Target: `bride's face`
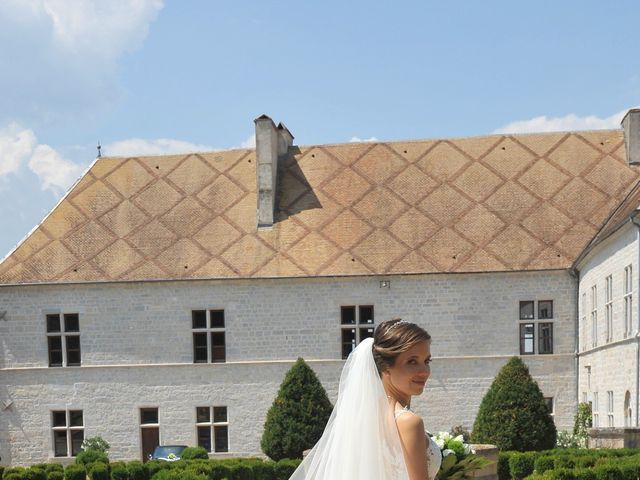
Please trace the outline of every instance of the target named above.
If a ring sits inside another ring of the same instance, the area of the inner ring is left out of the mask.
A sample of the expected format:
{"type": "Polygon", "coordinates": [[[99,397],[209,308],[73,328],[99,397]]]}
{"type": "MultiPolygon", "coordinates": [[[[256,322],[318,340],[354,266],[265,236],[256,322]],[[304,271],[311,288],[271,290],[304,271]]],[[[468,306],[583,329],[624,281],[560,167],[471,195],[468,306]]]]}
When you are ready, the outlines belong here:
{"type": "Polygon", "coordinates": [[[430,364],[431,360],[430,341],[417,344],[397,357],[393,366],[388,369],[389,375],[389,380],[393,387],[406,395],[420,395],[423,391],[431,372],[430,364]]]}

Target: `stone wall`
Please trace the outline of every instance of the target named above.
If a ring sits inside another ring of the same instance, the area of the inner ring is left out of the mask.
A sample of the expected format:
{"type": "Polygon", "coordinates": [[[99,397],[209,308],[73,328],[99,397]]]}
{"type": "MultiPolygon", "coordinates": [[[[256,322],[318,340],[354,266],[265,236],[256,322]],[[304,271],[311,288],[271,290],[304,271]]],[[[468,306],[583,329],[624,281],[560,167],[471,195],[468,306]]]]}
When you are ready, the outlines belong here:
{"type": "Polygon", "coordinates": [[[7,311],[7,320],[0,323],[0,401],[12,399],[12,406],[0,412],[0,454],[4,463],[21,464],[47,460],[52,453],[51,410],[70,408],[84,410],[85,436],[100,435],[112,444],[112,458],[140,458],[139,407],[159,407],[161,442],[196,444],[195,406],[228,406],[231,453],[237,455],[260,454],[259,442],[266,414],[284,374],[299,355],[305,358],[318,374],[334,402],[342,363],[340,349],[340,305],[374,305],[376,322],[398,316],[424,326],[432,335],[433,372],[424,394],[413,401],[412,408],[425,417],[425,426],[432,432],[460,425],[470,430],[481,399],[500,367],[519,352],[518,304],[520,300],[554,299],[554,354],[524,356],[545,395],[554,397],[556,422],[559,428],[571,428],[576,404],[575,339],[575,281],[566,271],[546,272],[275,280],[157,282],[95,285],[0,287],[0,302],[7,311]],[[48,368],[44,314],[54,311],[79,313],[83,367],[48,368]],[[226,364],[193,364],[191,309],[225,309],[227,358],[226,364]],[[391,288],[380,288],[381,279],[391,280],[391,288]]]}

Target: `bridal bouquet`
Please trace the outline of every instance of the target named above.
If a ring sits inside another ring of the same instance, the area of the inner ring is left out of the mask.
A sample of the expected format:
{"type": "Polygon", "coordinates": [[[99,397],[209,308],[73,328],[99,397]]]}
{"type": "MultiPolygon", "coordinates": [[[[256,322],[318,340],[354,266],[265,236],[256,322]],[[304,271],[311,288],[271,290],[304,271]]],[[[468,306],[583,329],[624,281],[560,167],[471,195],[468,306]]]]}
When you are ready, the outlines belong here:
{"type": "Polygon", "coordinates": [[[470,478],[470,473],[485,467],[493,462],[483,457],[477,455],[468,443],[465,443],[462,435],[453,436],[447,432],[439,432],[432,438],[439,447],[442,453],[442,463],[439,471],[436,476],[436,480],[458,480],[470,478]]]}

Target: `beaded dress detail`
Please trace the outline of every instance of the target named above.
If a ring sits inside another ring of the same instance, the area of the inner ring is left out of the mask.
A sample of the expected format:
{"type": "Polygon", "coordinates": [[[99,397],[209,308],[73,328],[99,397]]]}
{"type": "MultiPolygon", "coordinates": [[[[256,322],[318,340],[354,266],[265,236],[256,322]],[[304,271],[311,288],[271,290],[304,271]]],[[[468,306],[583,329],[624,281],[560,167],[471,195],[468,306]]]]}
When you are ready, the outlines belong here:
{"type": "MultiPolygon", "coordinates": [[[[425,432],[427,439],[427,448],[428,474],[429,480],[433,480],[440,469],[442,458],[441,450],[432,438],[425,432]]],[[[395,410],[395,418],[397,419],[401,415],[405,413],[414,413],[407,407],[401,409],[395,410]]]]}

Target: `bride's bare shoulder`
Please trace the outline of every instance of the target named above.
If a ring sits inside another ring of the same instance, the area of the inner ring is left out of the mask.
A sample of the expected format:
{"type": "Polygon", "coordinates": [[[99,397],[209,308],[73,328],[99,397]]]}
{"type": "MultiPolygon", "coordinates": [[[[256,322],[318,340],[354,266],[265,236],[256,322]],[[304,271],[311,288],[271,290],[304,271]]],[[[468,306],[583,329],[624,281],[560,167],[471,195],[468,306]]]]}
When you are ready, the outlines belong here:
{"type": "Polygon", "coordinates": [[[422,432],[424,435],[424,423],[422,418],[418,415],[412,412],[407,412],[406,414],[400,415],[396,418],[396,422],[398,429],[401,434],[405,433],[410,434],[416,432],[422,432]]]}

